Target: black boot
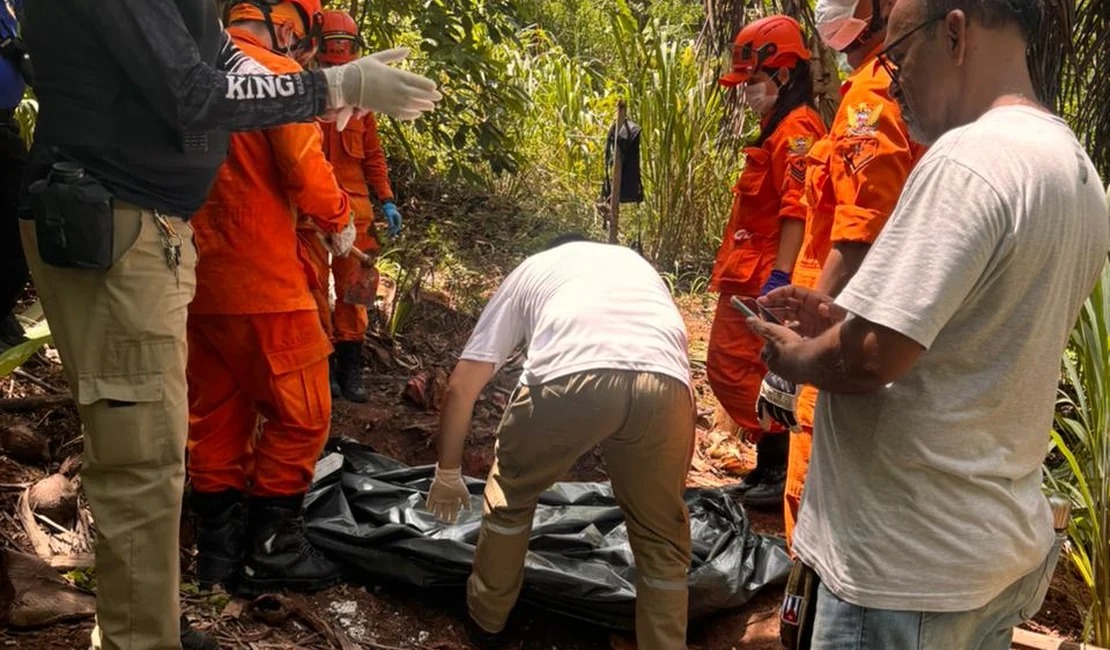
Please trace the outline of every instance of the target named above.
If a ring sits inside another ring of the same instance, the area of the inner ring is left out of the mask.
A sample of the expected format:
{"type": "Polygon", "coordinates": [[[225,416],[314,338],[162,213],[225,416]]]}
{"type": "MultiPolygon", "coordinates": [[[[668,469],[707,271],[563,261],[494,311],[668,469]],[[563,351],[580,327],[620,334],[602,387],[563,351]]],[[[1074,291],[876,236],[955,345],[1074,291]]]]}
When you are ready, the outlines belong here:
{"type": "Polygon", "coordinates": [[[508,646],[511,640],[505,629],[495,633],[488,632],[483,628],[468,614],[465,623],[465,631],[469,640],[474,647],[480,650],[499,650],[508,646]]]}
{"type": "Polygon", "coordinates": [[[182,650],[218,650],[219,646],[215,638],[205,633],[195,629],[188,623],[183,615],[180,624],[181,628],[180,635],[180,641],[182,650]]]}
{"type": "Polygon", "coordinates": [[[320,554],[306,539],[302,511],[304,494],[284,497],[251,497],[249,507],[248,546],[243,568],[243,576],[239,591],[244,595],[250,597],[287,588],[300,591],[315,591],[337,584],[343,579],[342,566],[320,554]]]}
{"type": "Polygon", "coordinates": [[[333,400],[337,399],[341,396],[342,390],[338,379],[337,368],[338,363],[336,354],[334,353],[328,357],[329,367],[329,378],[331,395],[333,400]]]}
{"type": "Polygon", "coordinates": [[[247,514],[244,495],[236,490],[226,490],[214,493],[191,492],[190,501],[195,518],[197,530],[197,576],[200,590],[209,591],[216,585],[222,585],[227,591],[232,591],[243,561],[247,514]]]}
{"type": "Polygon", "coordinates": [[[4,350],[16,346],[26,341],[25,332],[17,319],[12,312],[8,312],[0,321],[0,350],[4,350]]]}
{"type": "Polygon", "coordinates": [[[785,488],[786,468],[789,445],[789,435],[784,434],[766,434],[757,445],[757,466],[750,476],[759,472],[758,481],[743,493],[742,502],[747,506],[754,508],[769,508],[782,507],[785,488]]]}
{"type": "Polygon", "coordinates": [[[361,342],[337,342],[335,346],[337,361],[337,378],[343,397],[352,402],[362,403],[367,401],[368,397],[362,381],[361,342]]]}

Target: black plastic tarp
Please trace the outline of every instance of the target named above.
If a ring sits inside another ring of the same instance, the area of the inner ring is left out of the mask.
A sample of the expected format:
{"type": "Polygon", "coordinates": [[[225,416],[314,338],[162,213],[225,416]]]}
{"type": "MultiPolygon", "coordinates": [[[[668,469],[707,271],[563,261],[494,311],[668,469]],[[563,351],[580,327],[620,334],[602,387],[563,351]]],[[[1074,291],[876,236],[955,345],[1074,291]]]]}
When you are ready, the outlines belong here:
{"type": "MultiPolygon", "coordinates": [[[[469,575],[480,522],[484,481],[466,478],[471,494],[471,511],[463,511],[455,525],[441,524],[421,506],[435,470],[432,466],[410,467],[351,441],[333,441],[328,448],[335,453],[321,461],[317,481],[307,499],[306,517],[311,541],[333,556],[361,569],[369,578],[423,587],[461,587],[469,575]]],[[[521,599],[543,609],[619,630],[633,630],[635,583],[633,559],[622,517],[607,483],[559,483],[543,495],[535,516],[521,599]]],[[[741,507],[723,489],[689,489],[685,497],[691,513],[693,556],[689,575],[691,620],[743,605],[762,587],[785,580],[790,564],[781,539],[754,534],[741,507]]]]}

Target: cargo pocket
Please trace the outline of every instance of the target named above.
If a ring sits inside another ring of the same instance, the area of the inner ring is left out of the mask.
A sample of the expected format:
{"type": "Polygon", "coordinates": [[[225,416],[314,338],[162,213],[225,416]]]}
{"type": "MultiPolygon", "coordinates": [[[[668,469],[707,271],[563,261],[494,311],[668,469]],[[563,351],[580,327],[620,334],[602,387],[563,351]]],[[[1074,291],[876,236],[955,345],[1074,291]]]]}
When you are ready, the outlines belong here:
{"type": "Polygon", "coordinates": [[[79,377],[79,406],[85,425],[85,452],[91,465],[108,466],[123,466],[144,464],[159,465],[175,462],[179,456],[183,456],[183,447],[175,453],[164,395],[165,391],[164,378],[160,371],[125,375],[83,374],[79,377]]]}
{"type": "Polygon", "coordinates": [[[361,122],[355,119],[340,135],[344,150],[351,158],[361,159],[365,157],[364,142],[364,130],[361,126],[361,122]]]}
{"type": "MultiPolygon", "coordinates": [[[[331,349],[321,329],[319,340],[305,340],[289,346],[267,352],[266,356],[271,376],[269,381],[272,400],[272,417],[286,425],[302,428],[327,428],[331,404],[326,360],[331,349]]],[[[310,316],[319,319],[314,311],[310,316]]]]}

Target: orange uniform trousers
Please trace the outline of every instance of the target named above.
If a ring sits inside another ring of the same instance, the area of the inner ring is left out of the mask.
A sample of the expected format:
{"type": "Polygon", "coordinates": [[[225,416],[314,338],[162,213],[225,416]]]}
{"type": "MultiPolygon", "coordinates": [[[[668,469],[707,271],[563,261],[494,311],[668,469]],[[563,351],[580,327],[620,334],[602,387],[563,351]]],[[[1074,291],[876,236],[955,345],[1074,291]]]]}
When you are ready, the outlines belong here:
{"type": "MultiPolygon", "coordinates": [[[[329,252],[314,230],[302,227],[297,230],[302,259],[308,267],[310,287],[324,331],[332,342],[362,342],[369,323],[367,308],[362,305],[350,304],[344,301],[344,296],[362,272],[361,262],[353,256],[329,258],[329,252]],[[334,280],[336,298],[333,310],[329,302],[330,280],[334,280]]],[[[373,206],[367,196],[348,195],[358,234],[355,246],[373,258],[381,246],[373,229],[373,206]]],[[[373,289],[377,288],[377,275],[375,271],[373,289]]]]}
{"type": "Polygon", "coordinates": [[[313,310],[281,313],[218,315],[190,315],[187,328],[190,430],[188,470],[195,489],[204,493],[233,489],[264,497],[297,495],[309,489],[317,461],[329,433],[331,404],[327,357],[331,349],[313,310]]]}
{"type": "Polygon", "coordinates": [[[754,443],[768,433],[780,433],[785,430],[775,424],[770,432],[763,429],[757,418],[755,408],[763,378],[768,371],[760,356],[764,341],[750,331],[745,322],[744,314],[729,304],[730,295],[722,294],[719,299],[711,329],[706,365],[707,377],[714,394],[728,415],[743,429],[746,439],[754,443]]]}

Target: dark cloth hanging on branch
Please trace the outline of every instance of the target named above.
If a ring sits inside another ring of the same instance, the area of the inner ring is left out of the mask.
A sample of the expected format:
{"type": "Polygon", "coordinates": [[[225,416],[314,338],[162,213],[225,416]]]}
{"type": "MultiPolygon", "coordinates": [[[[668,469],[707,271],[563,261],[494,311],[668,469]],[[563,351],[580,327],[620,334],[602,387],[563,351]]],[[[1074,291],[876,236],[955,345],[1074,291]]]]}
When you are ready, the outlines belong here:
{"type": "MultiPolygon", "coordinates": [[[[617,142],[620,147],[622,158],[620,192],[619,199],[621,203],[642,203],[644,198],[640,167],[640,153],[641,127],[630,120],[624,120],[617,142]]],[[[601,195],[602,200],[607,200],[611,193],[615,124],[608,129],[604,157],[605,175],[601,195]]]]}

